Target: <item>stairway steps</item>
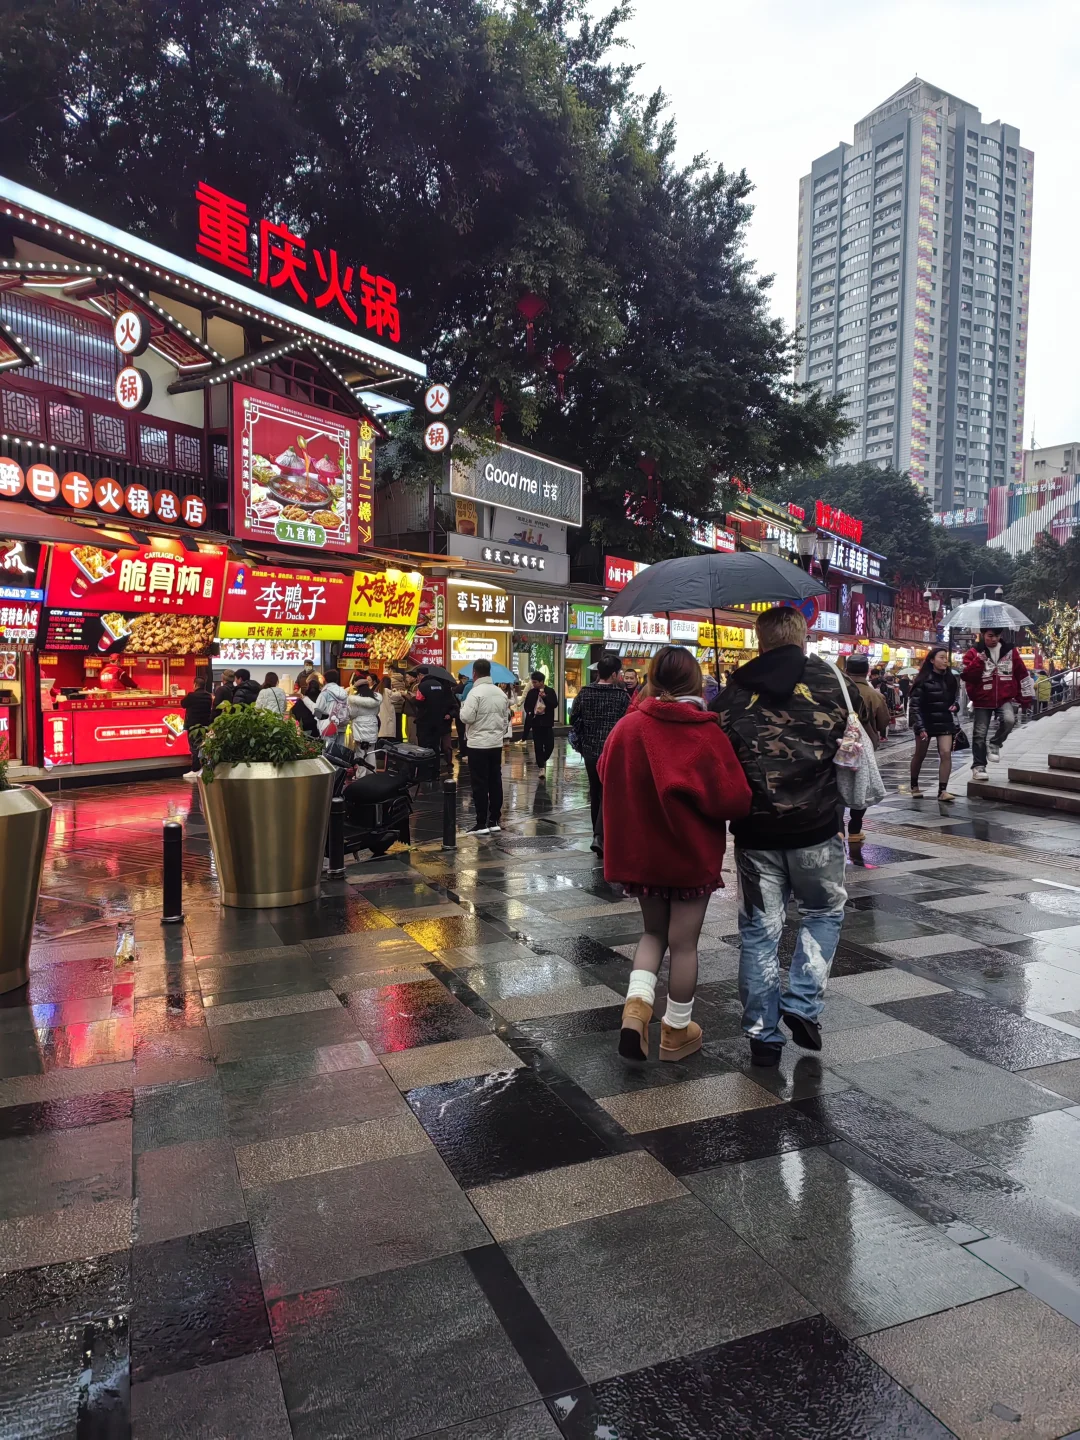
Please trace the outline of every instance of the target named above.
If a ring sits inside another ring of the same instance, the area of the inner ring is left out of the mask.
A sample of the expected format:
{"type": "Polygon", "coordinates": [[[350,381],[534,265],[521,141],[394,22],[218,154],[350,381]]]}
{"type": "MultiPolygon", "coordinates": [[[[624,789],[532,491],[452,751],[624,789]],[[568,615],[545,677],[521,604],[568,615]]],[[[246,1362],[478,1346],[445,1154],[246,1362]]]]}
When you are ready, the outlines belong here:
{"type": "Polygon", "coordinates": [[[1049,754],[1048,759],[1049,767],[1053,770],[1080,772],[1080,755],[1049,754]]]}
{"type": "Polygon", "coordinates": [[[1033,808],[1053,810],[1066,813],[1080,814],[1080,793],[1070,791],[1050,789],[1043,786],[1014,784],[1011,779],[1006,783],[988,780],[984,782],[969,780],[967,790],[968,797],[1033,808]]]}
{"type": "Polygon", "coordinates": [[[1067,769],[1043,770],[1009,766],[1008,771],[1009,783],[1073,792],[1080,792],[1080,773],[1067,769]]]}

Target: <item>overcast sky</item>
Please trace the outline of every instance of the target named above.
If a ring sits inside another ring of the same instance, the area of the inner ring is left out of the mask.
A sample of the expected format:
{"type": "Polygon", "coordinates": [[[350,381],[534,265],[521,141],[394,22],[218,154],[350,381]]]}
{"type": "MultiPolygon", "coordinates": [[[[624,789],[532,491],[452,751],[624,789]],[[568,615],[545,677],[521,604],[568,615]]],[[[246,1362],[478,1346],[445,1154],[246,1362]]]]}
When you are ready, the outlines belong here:
{"type": "Polygon", "coordinates": [[[979,107],[985,122],[1000,119],[1019,127],[1021,144],[1035,153],[1031,298],[1024,439],[1048,446],[1080,438],[1080,113],[1075,104],[1080,68],[1080,6],[1073,0],[901,0],[742,0],[636,0],[636,14],[624,31],[641,66],[639,87],[665,90],[677,121],[683,158],[703,150],[730,169],[745,168],[756,188],[748,249],[762,273],[775,275],[772,302],[775,312],[794,324],[798,182],[814,157],[851,138],[855,122],[917,75],[979,107]]]}

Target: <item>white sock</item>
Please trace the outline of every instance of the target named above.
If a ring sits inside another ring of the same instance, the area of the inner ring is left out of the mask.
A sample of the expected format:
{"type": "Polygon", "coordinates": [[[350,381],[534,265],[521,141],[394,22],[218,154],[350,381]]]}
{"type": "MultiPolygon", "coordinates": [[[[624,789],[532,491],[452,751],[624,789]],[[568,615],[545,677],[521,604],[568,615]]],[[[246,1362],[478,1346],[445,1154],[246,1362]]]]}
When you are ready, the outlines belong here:
{"type": "Polygon", "coordinates": [[[626,1000],[637,998],[644,999],[651,1007],[654,1002],[657,983],[657,975],[649,971],[641,969],[636,969],[631,972],[626,1000]]]}
{"type": "Polygon", "coordinates": [[[689,1024],[693,1006],[693,1000],[684,1003],[674,1002],[669,996],[663,1023],[674,1029],[683,1029],[689,1024]]]}

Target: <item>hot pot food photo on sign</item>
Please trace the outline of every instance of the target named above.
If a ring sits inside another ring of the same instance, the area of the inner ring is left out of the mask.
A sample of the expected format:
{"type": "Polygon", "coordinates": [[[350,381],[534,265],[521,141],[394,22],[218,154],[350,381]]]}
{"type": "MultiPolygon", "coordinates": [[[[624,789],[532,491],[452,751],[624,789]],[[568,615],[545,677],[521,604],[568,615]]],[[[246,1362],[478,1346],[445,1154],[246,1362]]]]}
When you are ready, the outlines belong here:
{"type": "Polygon", "coordinates": [[[354,551],[357,547],[357,466],[358,420],[250,387],[237,385],[234,403],[234,422],[237,439],[234,499],[238,534],[253,539],[339,551],[354,551]]]}

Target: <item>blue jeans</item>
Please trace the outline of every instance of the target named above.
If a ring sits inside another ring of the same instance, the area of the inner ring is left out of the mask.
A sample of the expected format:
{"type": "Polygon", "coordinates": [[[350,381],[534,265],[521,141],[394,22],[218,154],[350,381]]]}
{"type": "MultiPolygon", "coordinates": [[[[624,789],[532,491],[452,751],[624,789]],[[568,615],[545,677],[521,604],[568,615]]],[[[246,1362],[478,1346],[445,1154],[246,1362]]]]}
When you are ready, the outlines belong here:
{"type": "Polygon", "coordinates": [[[768,851],[735,849],[738,884],[740,947],[739,987],[743,1010],[742,1030],[752,1039],[773,1044],[786,1043],[778,1024],[783,1011],[814,1022],[822,1011],[825,988],[841,932],[847,895],[844,886],[846,855],[843,839],[838,835],[818,845],[797,849],[768,851]],[[795,898],[802,921],[791,964],[787,989],[781,994],[778,949],[789,899],[795,898]]]}

